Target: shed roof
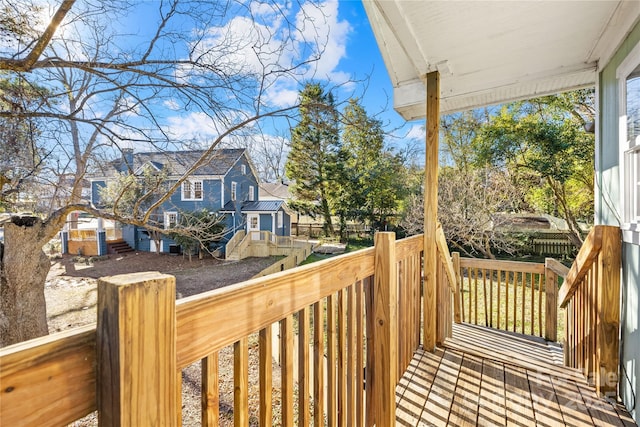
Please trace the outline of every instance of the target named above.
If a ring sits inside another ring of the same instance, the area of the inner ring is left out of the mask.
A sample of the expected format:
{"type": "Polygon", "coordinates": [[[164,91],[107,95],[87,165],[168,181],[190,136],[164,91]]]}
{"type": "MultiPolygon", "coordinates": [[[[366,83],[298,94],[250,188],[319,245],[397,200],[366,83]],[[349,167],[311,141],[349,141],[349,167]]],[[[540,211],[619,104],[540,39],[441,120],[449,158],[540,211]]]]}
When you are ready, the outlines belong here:
{"type": "MultiPolygon", "coordinates": [[[[261,200],[257,201],[247,201],[242,203],[240,211],[244,212],[277,212],[285,203],[281,200],[261,200]]],[[[235,202],[231,201],[227,202],[221,212],[231,212],[235,211],[235,202]]]]}
{"type": "Polygon", "coordinates": [[[438,70],[440,74],[440,111],[444,113],[464,110],[594,85],[599,62],[606,63],[614,50],[624,39],[640,16],[640,1],[456,1],[364,0],[364,5],[394,88],[394,108],[406,119],[422,118],[425,114],[426,95],[424,77],[429,72],[438,70]]]}

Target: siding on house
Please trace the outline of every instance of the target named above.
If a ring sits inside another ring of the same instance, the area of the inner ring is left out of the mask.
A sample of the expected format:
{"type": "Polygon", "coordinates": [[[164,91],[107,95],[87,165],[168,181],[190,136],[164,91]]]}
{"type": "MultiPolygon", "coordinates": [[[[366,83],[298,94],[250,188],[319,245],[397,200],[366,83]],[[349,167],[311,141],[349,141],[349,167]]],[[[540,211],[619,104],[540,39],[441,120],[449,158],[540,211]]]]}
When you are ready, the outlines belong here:
{"type": "MultiPolygon", "coordinates": [[[[596,150],[596,183],[595,187],[596,215],[596,223],[601,224],[620,226],[622,191],[620,187],[619,130],[619,92],[616,70],[629,53],[640,41],[640,24],[637,24],[609,62],[601,71],[598,78],[598,101],[600,125],[596,150]]],[[[621,327],[621,370],[619,382],[621,399],[636,421],[640,421],[640,405],[633,406],[639,394],[640,388],[640,245],[623,242],[622,263],[623,267],[621,280],[622,296],[621,327]]]]}
{"type": "MultiPolygon", "coordinates": [[[[228,231],[223,239],[225,243],[236,231],[246,226],[246,214],[243,210],[243,206],[255,206],[259,198],[259,185],[255,169],[245,150],[241,149],[220,150],[211,163],[203,165],[189,177],[193,181],[202,181],[202,200],[182,200],[182,188],[178,188],[158,209],[156,215],[157,219],[163,221],[165,212],[184,212],[206,210],[213,212],[222,210],[225,214],[225,224],[228,231]],[[231,188],[235,188],[235,200],[232,200],[234,193],[231,188]]],[[[101,203],[99,190],[120,171],[130,170],[139,172],[146,167],[152,167],[157,170],[167,172],[170,177],[167,181],[168,185],[176,182],[176,177],[181,175],[199,157],[201,152],[188,151],[172,153],[126,153],[127,158],[126,162],[131,168],[125,168],[125,161],[121,159],[106,165],[101,176],[94,177],[91,183],[92,201],[98,207],[101,203]]],[[[139,250],[148,251],[152,249],[149,235],[142,229],[136,230],[131,226],[124,227],[127,244],[139,250]]],[[[272,214],[264,209],[258,209],[260,214],[260,229],[272,231],[272,214]]],[[[168,252],[170,245],[175,243],[166,237],[163,241],[162,252],[168,252]]],[[[282,207],[279,201],[278,204],[266,206],[274,212],[282,207]]],[[[277,231],[279,235],[284,235],[284,229],[290,230],[290,223],[285,223],[285,227],[277,231]]]]}

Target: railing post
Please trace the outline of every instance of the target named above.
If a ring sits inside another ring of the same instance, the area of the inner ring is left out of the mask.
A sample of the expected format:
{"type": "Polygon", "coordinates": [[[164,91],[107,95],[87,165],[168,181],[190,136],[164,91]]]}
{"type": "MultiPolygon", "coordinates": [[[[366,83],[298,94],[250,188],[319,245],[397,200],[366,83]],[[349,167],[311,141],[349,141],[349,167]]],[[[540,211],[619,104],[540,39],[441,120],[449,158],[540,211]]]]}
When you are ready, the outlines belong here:
{"type": "Polygon", "coordinates": [[[97,362],[97,404],[100,426],[175,425],[177,416],[175,310],[175,277],[155,272],[147,272],[101,278],[98,283],[97,362]]]}
{"type": "Polygon", "coordinates": [[[557,339],[557,318],[558,296],[557,274],[550,268],[550,259],[545,259],[545,330],[544,335],[546,340],[555,342],[557,339]]]}
{"type": "MultiPolygon", "coordinates": [[[[395,232],[378,232],[375,236],[374,314],[374,347],[373,351],[374,363],[372,376],[373,386],[373,400],[372,404],[375,409],[375,421],[377,427],[390,427],[395,425],[395,390],[397,382],[397,330],[398,326],[397,315],[397,271],[395,241],[395,232]]],[[[368,371],[367,372],[367,382],[371,379],[368,371]]]]}
{"type": "Polygon", "coordinates": [[[455,273],[454,296],[454,323],[461,323],[461,308],[460,287],[461,283],[460,262],[460,252],[452,252],[452,261],[455,273]]]}
{"type": "Polygon", "coordinates": [[[600,394],[607,395],[611,394],[615,396],[618,381],[619,333],[620,305],[620,276],[621,252],[620,229],[612,226],[602,226],[602,242],[600,252],[597,258],[597,308],[596,367],[598,371],[596,377],[596,389],[600,394]]]}

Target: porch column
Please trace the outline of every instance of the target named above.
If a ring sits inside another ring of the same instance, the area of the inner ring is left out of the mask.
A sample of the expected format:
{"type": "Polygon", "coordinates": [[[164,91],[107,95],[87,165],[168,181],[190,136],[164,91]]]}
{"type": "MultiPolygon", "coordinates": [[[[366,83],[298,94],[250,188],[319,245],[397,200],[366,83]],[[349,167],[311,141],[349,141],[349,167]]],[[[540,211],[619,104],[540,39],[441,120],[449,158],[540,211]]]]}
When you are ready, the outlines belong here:
{"type": "Polygon", "coordinates": [[[97,230],[96,234],[97,246],[97,252],[99,256],[107,255],[106,234],[104,228],[103,219],[98,217],[97,222],[97,230]]]}
{"type": "Polygon", "coordinates": [[[436,294],[437,283],[436,279],[437,259],[436,234],[438,195],[438,155],[439,133],[439,97],[440,93],[439,82],[439,71],[427,73],[426,80],[427,91],[426,110],[426,138],[425,161],[424,192],[424,271],[423,316],[424,329],[423,344],[424,349],[428,351],[434,351],[436,344],[436,317],[437,313],[436,294]]]}

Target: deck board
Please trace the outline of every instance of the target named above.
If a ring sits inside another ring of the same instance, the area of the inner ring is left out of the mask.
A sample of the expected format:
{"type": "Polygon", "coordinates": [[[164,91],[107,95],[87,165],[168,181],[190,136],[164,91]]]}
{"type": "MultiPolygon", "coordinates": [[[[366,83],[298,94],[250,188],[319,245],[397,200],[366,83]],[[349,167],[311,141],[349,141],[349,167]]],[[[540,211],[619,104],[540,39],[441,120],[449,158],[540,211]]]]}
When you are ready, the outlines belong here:
{"type": "Polygon", "coordinates": [[[396,391],[397,402],[396,425],[407,426],[511,426],[518,427],[541,426],[633,426],[630,415],[622,408],[598,397],[579,371],[561,366],[562,355],[559,346],[547,343],[542,339],[470,325],[454,325],[452,338],[433,353],[417,350],[396,391]]]}

